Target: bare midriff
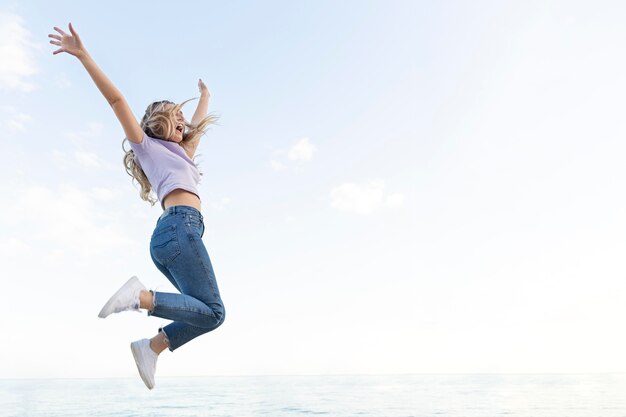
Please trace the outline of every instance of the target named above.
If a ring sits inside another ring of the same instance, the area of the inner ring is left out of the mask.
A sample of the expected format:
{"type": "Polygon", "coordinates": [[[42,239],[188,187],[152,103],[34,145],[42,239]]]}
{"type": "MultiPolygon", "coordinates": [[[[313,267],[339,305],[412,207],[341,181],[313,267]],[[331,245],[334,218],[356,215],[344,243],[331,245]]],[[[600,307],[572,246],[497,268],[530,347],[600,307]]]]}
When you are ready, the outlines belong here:
{"type": "Polygon", "coordinates": [[[199,211],[201,211],[201,206],[199,197],[195,194],[185,190],[181,189],[175,189],[166,196],[163,203],[164,208],[167,209],[172,206],[177,206],[181,205],[186,206],[190,206],[195,208],[199,211]]]}

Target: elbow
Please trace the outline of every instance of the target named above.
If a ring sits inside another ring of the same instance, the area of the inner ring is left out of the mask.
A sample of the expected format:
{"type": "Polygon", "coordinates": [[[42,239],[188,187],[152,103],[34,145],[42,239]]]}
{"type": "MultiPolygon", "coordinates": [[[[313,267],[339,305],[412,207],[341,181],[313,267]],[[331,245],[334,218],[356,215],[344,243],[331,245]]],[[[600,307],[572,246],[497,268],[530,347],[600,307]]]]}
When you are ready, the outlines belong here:
{"type": "Polygon", "coordinates": [[[123,97],[113,96],[115,97],[108,97],[107,100],[110,106],[113,108],[115,105],[123,100],[123,97]]]}

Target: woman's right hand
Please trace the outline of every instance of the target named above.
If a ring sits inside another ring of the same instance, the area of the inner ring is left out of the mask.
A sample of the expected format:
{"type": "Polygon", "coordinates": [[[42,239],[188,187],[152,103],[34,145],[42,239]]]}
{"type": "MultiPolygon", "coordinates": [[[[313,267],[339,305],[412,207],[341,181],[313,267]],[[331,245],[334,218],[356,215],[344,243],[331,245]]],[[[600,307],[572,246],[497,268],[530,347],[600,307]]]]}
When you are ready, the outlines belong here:
{"type": "Polygon", "coordinates": [[[61,36],[54,34],[47,35],[52,38],[49,43],[61,47],[52,53],[55,54],[63,52],[68,53],[78,58],[86,54],[86,50],[79,36],[74,29],[71,23],[69,23],[69,28],[71,35],[65,32],[58,27],[54,27],[54,30],[58,32],[61,36]]]}

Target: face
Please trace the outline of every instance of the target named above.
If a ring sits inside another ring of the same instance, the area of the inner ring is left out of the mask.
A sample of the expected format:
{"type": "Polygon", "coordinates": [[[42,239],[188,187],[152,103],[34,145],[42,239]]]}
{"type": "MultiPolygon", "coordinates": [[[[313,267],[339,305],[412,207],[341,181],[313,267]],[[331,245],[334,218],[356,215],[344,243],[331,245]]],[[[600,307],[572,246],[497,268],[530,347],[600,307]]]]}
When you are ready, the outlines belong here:
{"type": "MultiPolygon", "coordinates": [[[[183,114],[180,109],[174,117],[175,129],[173,137],[168,138],[168,140],[179,143],[183,140],[183,133],[185,129],[185,120],[183,114]]],[[[169,110],[175,106],[172,104],[166,104],[165,109],[169,110]]]]}

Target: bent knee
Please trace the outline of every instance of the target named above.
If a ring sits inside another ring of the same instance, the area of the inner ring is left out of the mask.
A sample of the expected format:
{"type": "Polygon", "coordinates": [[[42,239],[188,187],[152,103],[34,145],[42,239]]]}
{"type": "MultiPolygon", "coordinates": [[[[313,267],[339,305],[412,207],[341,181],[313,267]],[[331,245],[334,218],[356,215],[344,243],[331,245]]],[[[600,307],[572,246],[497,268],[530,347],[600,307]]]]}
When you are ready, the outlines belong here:
{"type": "Polygon", "coordinates": [[[204,322],[202,327],[209,329],[209,331],[213,330],[220,326],[224,322],[225,316],[225,311],[223,305],[219,304],[212,304],[211,307],[213,314],[210,316],[206,316],[206,319],[203,320],[204,322]]]}
{"type": "Polygon", "coordinates": [[[220,305],[220,307],[216,313],[216,317],[218,320],[216,328],[220,326],[221,326],[225,319],[225,310],[223,305],[220,305]]]}

